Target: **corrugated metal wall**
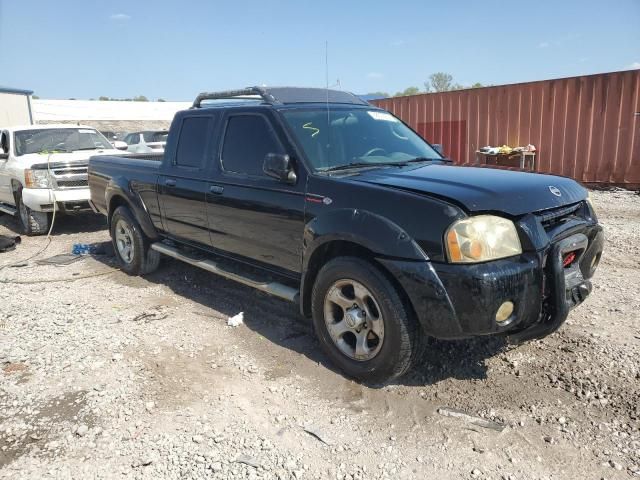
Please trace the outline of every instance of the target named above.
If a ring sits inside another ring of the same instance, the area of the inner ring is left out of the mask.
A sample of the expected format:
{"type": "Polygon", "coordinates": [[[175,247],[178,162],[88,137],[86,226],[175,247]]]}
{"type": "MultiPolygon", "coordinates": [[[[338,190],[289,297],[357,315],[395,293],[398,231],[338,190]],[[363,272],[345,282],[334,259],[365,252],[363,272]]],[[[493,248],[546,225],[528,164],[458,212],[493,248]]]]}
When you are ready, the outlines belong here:
{"type": "Polygon", "coordinates": [[[394,113],[432,143],[443,144],[445,154],[458,163],[475,162],[475,150],[486,145],[498,145],[522,146],[532,143],[538,150],[535,170],[569,176],[586,183],[618,185],[636,188],[640,186],[640,70],[627,71],[492,87],[384,99],[371,102],[394,113]]]}

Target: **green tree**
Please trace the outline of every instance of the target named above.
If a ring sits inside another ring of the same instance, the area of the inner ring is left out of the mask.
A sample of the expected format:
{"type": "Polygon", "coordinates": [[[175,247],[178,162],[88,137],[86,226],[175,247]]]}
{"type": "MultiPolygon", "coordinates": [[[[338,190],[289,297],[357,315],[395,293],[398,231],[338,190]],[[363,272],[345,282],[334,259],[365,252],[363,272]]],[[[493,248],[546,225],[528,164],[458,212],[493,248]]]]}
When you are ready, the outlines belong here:
{"type": "Polygon", "coordinates": [[[417,87],[411,86],[413,87],[408,87],[403,91],[401,92],[397,92],[394,96],[396,97],[403,96],[415,95],[421,93],[419,88],[417,87]]]}
{"type": "Polygon", "coordinates": [[[148,98],[147,97],[143,95],[138,95],[140,96],[135,96],[133,99],[133,101],[144,102],[148,102],[148,98]]]}
{"type": "Polygon", "coordinates": [[[481,88],[485,86],[479,82],[475,82],[477,83],[472,84],[470,88],[481,88]]]}
{"type": "Polygon", "coordinates": [[[39,99],[41,98],[37,95],[32,95],[32,99],[39,99]]]}
{"type": "Polygon", "coordinates": [[[426,91],[430,91],[441,92],[449,91],[455,89],[455,85],[453,83],[453,78],[450,74],[443,72],[437,72],[429,76],[429,81],[424,83],[426,91]]]}
{"type": "Polygon", "coordinates": [[[162,98],[158,98],[157,101],[158,102],[165,102],[167,101],[162,98]]]}
{"type": "Polygon", "coordinates": [[[105,96],[100,96],[98,99],[98,100],[103,101],[107,101],[112,100],[109,97],[105,96]]]}

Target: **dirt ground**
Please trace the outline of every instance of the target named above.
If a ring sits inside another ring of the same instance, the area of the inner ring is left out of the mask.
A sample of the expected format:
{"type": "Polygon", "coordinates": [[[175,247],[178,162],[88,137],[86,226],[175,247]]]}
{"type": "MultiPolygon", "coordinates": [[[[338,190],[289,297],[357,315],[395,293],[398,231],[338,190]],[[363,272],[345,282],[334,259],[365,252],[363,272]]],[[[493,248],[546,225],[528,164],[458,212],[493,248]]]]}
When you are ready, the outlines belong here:
{"type": "MultiPolygon", "coordinates": [[[[71,251],[74,242],[109,245],[103,217],[89,215],[59,219],[50,246],[37,257],[24,261],[45,246],[45,238],[25,238],[16,250],[0,255],[0,478],[110,478],[437,479],[616,479],[640,477],[640,196],[630,191],[594,192],[592,196],[607,235],[606,251],[594,281],[595,291],[555,335],[514,348],[495,338],[456,342],[432,341],[420,366],[395,384],[375,389],[350,381],[332,368],[294,306],[176,261],[164,260],[159,271],[144,278],[130,277],[115,269],[111,255],[90,255],[68,266],[37,265],[36,261],[71,251]],[[244,325],[228,327],[228,317],[244,311],[244,325]]],[[[15,219],[1,215],[0,233],[16,232],[15,219]]]]}

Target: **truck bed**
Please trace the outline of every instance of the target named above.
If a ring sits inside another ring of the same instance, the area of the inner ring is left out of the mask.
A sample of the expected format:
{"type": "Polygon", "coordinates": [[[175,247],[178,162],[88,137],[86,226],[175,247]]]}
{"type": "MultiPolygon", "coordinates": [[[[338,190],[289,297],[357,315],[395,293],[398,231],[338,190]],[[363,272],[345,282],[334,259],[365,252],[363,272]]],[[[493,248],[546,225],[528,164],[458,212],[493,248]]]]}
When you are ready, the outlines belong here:
{"type": "Polygon", "coordinates": [[[131,154],[92,156],[89,161],[88,174],[89,186],[94,207],[102,213],[106,213],[108,209],[107,200],[107,185],[117,185],[121,188],[155,194],[157,180],[164,153],[153,154],[131,154]],[[128,185],[123,185],[123,181],[128,185]]]}

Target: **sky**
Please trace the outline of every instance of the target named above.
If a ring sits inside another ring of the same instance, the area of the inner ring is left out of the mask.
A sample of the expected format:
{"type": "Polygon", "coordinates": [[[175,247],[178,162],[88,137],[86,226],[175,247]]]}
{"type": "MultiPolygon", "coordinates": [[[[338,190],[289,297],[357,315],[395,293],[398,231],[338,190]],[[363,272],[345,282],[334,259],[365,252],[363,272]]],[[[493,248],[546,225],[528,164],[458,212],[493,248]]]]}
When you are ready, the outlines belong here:
{"type": "Polygon", "coordinates": [[[200,92],[262,85],[325,86],[325,46],[328,42],[329,84],[360,94],[378,91],[394,93],[410,86],[421,87],[433,72],[449,72],[458,84],[503,84],[640,68],[640,0],[445,1],[411,0],[378,1],[335,0],[209,0],[155,1],[0,0],[0,85],[33,90],[40,98],[96,98],[100,96],[123,98],[144,95],[151,99],[190,101],[200,92]]]}

